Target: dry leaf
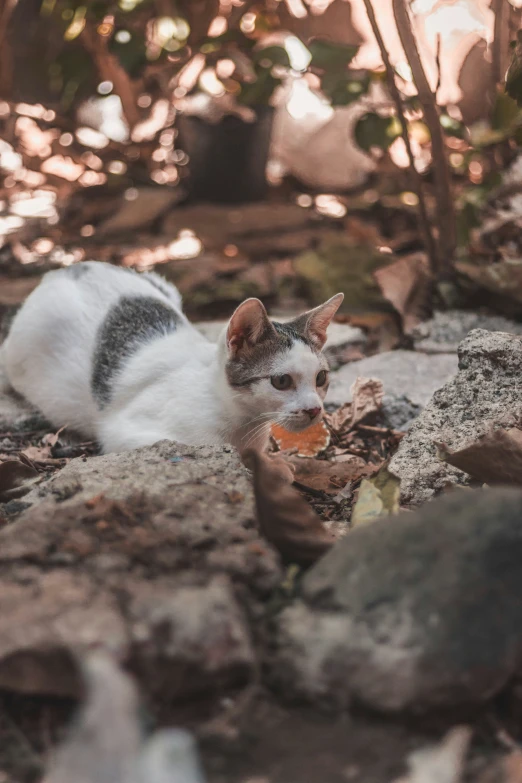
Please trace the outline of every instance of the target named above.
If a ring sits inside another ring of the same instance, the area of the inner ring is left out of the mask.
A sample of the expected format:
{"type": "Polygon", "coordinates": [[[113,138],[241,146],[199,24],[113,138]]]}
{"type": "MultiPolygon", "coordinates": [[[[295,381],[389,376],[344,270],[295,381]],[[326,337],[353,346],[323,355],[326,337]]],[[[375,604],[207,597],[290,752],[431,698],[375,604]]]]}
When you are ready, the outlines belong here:
{"type": "Polygon", "coordinates": [[[460,449],[453,451],[443,443],[437,443],[440,458],[452,465],[462,470],[481,482],[491,484],[522,485],[522,431],[516,428],[491,430],[475,441],[460,449]]]}
{"type": "Polygon", "coordinates": [[[364,479],[361,483],[357,501],[353,509],[350,526],[355,527],[365,525],[380,517],[398,513],[400,505],[400,480],[388,471],[384,465],[372,479],[364,479]]]}
{"type": "Polygon", "coordinates": [[[296,449],[296,452],[299,457],[314,457],[326,449],[330,442],[330,433],[324,422],[320,421],[303,431],[297,433],[289,432],[279,425],[273,424],[271,428],[271,434],[276,443],[281,451],[292,449],[296,449]]]}
{"type": "Polygon", "coordinates": [[[416,326],[431,314],[432,291],[433,281],[430,271],[428,257],[423,253],[416,253],[404,257],[374,272],[374,278],[379,286],[383,295],[393,306],[400,315],[402,320],[403,330],[407,335],[416,326]]]}
{"type": "Polygon", "coordinates": [[[58,443],[59,437],[64,430],[66,429],[67,425],[63,425],[56,433],[49,433],[43,436],[41,442],[44,446],[48,446],[52,448],[54,446],[58,443]]]}
{"type": "Polygon", "coordinates": [[[352,410],[350,422],[350,427],[354,426],[370,414],[378,412],[381,408],[384,395],[384,387],[382,382],[378,379],[358,377],[352,385],[350,390],[352,397],[352,410]]]}
{"type": "Polygon", "coordinates": [[[346,423],[350,421],[352,416],[352,404],[348,401],[331,414],[325,414],[324,419],[333,432],[340,433],[346,423]]]}
{"type": "Polygon", "coordinates": [[[18,460],[8,460],[0,464],[0,502],[7,502],[13,499],[21,497],[29,492],[32,484],[40,480],[40,474],[32,467],[18,460]]]}
{"type": "Polygon", "coordinates": [[[325,529],[320,519],[308,504],[286,480],[268,456],[251,451],[243,457],[253,471],[255,496],[258,522],[260,530],[267,540],[278,550],[285,561],[306,565],[310,565],[317,561],[335,542],[335,537],[325,529]]]}
{"type": "Polygon", "coordinates": [[[48,460],[50,457],[51,446],[44,446],[40,447],[34,446],[29,446],[20,453],[24,455],[30,460],[35,462],[48,460]]]}
{"type": "Polygon", "coordinates": [[[367,465],[365,461],[353,455],[343,455],[348,458],[344,461],[319,460],[311,458],[288,458],[288,462],[295,468],[295,480],[310,488],[335,494],[350,481],[358,480],[362,476],[374,473],[375,467],[371,465],[367,465]]]}
{"type": "Polygon", "coordinates": [[[395,781],[395,783],[458,783],[463,779],[464,765],[472,733],[468,727],[462,726],[453,728],[443,739],[440,743],[432,747],[422,748],[411,753],[408,757],[408,774],[395,781]]]}

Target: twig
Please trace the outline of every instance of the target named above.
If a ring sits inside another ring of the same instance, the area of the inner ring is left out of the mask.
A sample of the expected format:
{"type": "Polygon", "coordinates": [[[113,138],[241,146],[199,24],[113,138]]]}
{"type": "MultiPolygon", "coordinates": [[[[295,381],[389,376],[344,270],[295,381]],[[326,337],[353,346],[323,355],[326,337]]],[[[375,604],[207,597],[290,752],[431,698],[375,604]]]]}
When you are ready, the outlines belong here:
{"type": "Polygon", "coordinates": [[[297,489],[319,499],[324,500],[328,498],[328,495],[322,490],[318,490],[302,483],[294,480],[292,485],[297,489]]]}
{"type": "Polygon", "coordinates": [[[388,84],[401,126],[401,134],[404,141],[409,161],[412,184],[412,189],[417,196],[418,201],[421,231],[429,258],[432,271],[436,273],[438,265],[437,253],[435,243],[431,233],[426,204],[424,196],[422,179],[415,166],[415,161],[410,140],[407,122],[404,113],[403,102],[395,80],[395,76],[384,41],[379,28],[371,0],[364,0],[366,11],[374,34],[380,49],[382,59],[385,66],[388,84]]]}
{"type": "Polygon", "coordinates": [[[436,205],[438,236],[437,271],[439,279],[450,279],[453,273],[453,259],[456,246],[456,223],[451,188],[449,167],[447,161],[444,140],[436,98],[427,79],[417,46],[408,8],[404,0],[392,0],[394,15],[399,35],[406,57],[411,69],[419,100],[423,108],[424,118],[431,135],[433,163],[433,173],[436,196],[436,205]]]}

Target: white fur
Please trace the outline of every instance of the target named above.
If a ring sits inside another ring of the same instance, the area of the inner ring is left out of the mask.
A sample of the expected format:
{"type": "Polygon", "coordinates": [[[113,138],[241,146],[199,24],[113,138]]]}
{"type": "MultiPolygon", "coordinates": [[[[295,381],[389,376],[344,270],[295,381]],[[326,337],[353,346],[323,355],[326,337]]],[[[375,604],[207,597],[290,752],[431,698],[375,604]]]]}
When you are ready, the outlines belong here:
{"type": "Polygon", "coordinates": [[[104,452],[124,450],[150,444],[166,438],[194,445],[232,443],[241,451],[248,447],[262,447],[266,441],[270,422],[278,420],[290,429],[302,429],[312,423],[304,410],[322,406],[323,390],[316,388],[315,378],[322,365],[317,355],[303,343],[297,341],[270,369],[271,375],[291,373],[296,387],[286,391],[276,391],[269,378],[258,381],[249,391],[231,390],[224,371],[229,351],[225,332],[217,345],[209,342],[181,314],[179,293],[171,287],[161,292],[144,278],[98,262],[88,273],[76,279],[66,270],[48,273],[17,314],[2,350],[2,359],[11,385],[42,412],[55,427],[67,426],[99,441],[104,452]],[[110,309],[122,296],[147,295],[176,305],[183,323],[175,332],[141,346],[123,366],[113,385],[111,402],[100,411],[91,393],[92,358],[98,330],[110,309]]]}

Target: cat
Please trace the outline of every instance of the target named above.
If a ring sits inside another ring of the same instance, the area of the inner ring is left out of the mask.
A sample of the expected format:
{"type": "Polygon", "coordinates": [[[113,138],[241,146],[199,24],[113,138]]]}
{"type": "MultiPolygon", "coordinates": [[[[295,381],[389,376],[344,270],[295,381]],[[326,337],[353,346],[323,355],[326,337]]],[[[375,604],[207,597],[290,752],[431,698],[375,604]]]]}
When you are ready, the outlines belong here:
{"type": "Polygon", "coordinates": [[[12,387],[41,411],[55,428],[66,426],[99,443],[103,452],[123,451],[169,439],[192,445],[232,444],[242,454],[251,449],[263,450],[268,443],[270,424],[276,421],[290,431],[301,431],[321,419],[328,382],[328,363],[322,352],[328,326],[344,298],[340,293],[325,303],[285,324],[270,320],[261,301],[252,297],[237,307],[217,344],[208,341],[185,317],[178,289],[155,273],[140,274],[99,262],[88,261],[47,273],[17,313],[0,352],[0,362],[12,387]]]}

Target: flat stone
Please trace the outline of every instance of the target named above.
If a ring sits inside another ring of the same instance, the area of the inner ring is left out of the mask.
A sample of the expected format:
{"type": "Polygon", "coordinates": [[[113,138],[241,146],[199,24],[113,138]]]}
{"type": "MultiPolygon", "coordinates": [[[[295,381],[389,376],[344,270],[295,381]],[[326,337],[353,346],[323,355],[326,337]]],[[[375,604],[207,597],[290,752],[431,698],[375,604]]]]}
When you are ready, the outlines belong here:
{"type": "Polygon", "coordinates": [[[385,712],[476,705],[497,695],[514,675],[521,673],[522,649],[522,568],[522,491],[514,489],[455,492],[412,513],[405,512],[352,531],[315,565],[303,580],[300,598],[282,612],[278,620],[279,636],[274,676],[276,684],[291,696],[345,708],[353,700],[385,712]]]}
{"type": "Polygon", "coordinates": [[[417,350],[429,353],[457,352],[458,346],[471,330],[479,328],[491,331],[498,331],[522,335],[522,324],[500,316],[459,310],[452,310],[444,312],[438,312],[429,320],[419,325],[413,332],[413,337],[417,350]]]}
{"type": "Polygon", "coordinates": [[[403,397],[415,406],[424,407],[429,401],[434,392],[450,379],[457,370],[457,357],[452,354],[443,354],[432,356],[415,351],[397,350],[382,353],[345,365],[331,375],[331,380],[326,402],[330,404],[340,405],[351,400],[350,388],[358,377],[378,378],[383,382],[385,394],[392,398],[399,398],[403,397]]]}
{"type": "MultiPolygon", "coordinates": [[[[522,338],[514,335],[477,329],[472,331],[459,346],[459,370],[455,377],[436,392],[430,402],[412,425],[391,461],[389,469],[401,479],[401,500],[403,504],[418,505],[428,500],[451,484],[466,484],[469,477],[461,471],[446,464],[438,458],[436,443],[445,443],[452,449],[458,449],[479,437],[495,426],[514,426],[522,418],[522,396],[520,390],[520,379],[522,375],[522,338]]],[[[439,360],[441,355],[429,357],[439,360]]]]}

